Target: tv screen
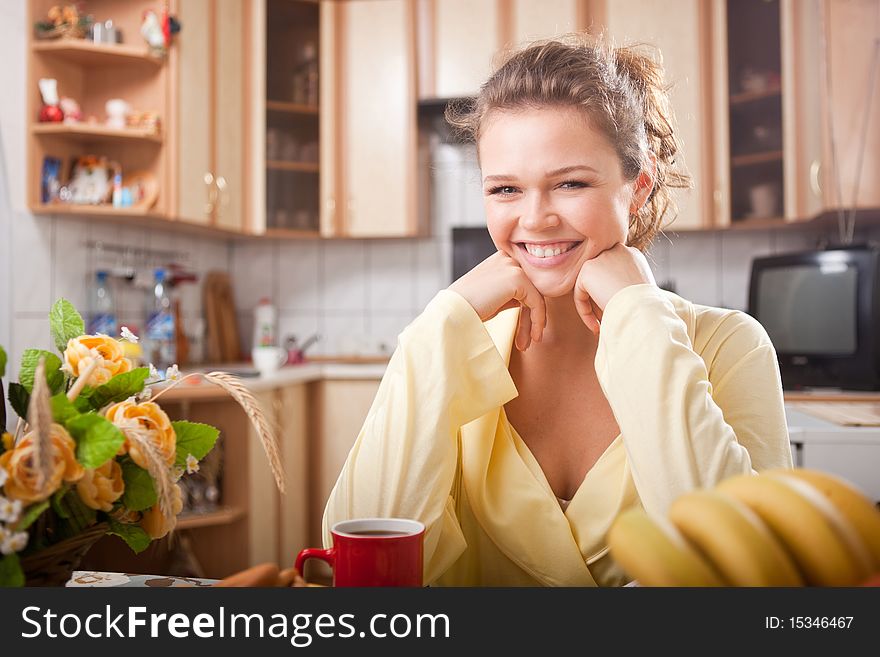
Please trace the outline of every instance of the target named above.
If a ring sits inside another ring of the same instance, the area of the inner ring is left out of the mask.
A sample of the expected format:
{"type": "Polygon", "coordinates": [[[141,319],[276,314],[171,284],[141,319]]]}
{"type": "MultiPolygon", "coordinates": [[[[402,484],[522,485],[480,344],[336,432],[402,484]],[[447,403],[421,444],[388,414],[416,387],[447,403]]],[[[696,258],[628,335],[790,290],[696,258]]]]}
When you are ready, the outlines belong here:
{"type": "Polygon", "coordinates": [[[857,352],[858,284],[858,268],[851,263],[831,262],[787,266],[765,269],[759,273],[756,316],[766,329],[777,351],[781,353],[811,355],[851,355],[857,352]]]}

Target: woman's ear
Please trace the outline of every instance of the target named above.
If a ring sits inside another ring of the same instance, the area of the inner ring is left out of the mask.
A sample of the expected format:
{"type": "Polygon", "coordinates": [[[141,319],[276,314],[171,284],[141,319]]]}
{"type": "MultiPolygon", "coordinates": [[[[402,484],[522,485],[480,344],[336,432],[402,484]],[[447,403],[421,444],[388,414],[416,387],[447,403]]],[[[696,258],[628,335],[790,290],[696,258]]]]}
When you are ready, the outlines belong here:
{"type": "Polygon", "coordinates": [[[649,198],[653,190],[656,179],[656,156],[653,152],[649,152],[649,165],[640,171],[634,183],[633,196],[630,210],[631,214],[637,214],[645,204],[649,198]]]}

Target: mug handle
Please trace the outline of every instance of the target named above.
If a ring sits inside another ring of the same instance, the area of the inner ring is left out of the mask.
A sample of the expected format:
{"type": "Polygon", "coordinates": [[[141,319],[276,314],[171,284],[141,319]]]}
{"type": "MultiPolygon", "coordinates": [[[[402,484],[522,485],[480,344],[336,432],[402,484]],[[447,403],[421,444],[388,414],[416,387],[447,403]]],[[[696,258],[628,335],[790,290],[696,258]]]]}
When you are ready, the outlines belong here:
{"type": "Polygon", "coordinates": [[[277,346],[278,352],[277,350],[278,365],[281,366],[285,365],[288,361],[289,355],[286,349],[277,346]]]}
{"type": "Polygon", "coordinates": [[[335,568],[335,560],[336,548],[325,549],[311,548],[306,548],[299,553],[296,559],[295,567],[302,577],[305,574],[303,568],[306,561],[311,558],[319,559],[327,563],[331,568],[335,568]]]}

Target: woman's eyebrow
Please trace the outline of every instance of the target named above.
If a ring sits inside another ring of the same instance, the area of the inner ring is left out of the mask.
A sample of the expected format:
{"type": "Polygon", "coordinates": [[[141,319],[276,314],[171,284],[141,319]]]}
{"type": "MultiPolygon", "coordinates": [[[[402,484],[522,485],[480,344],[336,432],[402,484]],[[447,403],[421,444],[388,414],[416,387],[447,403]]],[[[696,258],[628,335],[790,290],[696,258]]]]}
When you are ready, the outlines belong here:
{"type": "MultiPolygon", "coordinates": [[[[546,177],[553,177],[579,171],[586,171],[594,173],[598,173],[595,169],[587,165],[571,165],[550,171],[545,174],[546,177]]],[[[484,178],[484,182],[501,181],[506,181],[515,180],[517,176],[510,174],[501,174],[499,175],[491,175],[484,178]]]]}

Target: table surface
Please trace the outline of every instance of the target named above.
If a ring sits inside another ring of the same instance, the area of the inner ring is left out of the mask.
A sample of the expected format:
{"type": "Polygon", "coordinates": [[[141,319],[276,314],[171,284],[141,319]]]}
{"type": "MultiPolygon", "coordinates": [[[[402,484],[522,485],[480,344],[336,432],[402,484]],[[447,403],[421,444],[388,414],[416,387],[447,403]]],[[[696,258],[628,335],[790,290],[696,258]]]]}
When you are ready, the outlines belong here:
{"type": "Polygon", "coordinates": [[[74,571],[70,580],[66,583],[65,587],[154,587],[158,588],[177,587],[210,587],[220,580],[201,578],[191,578],[172,576],[89,571],[74,571]]]}

